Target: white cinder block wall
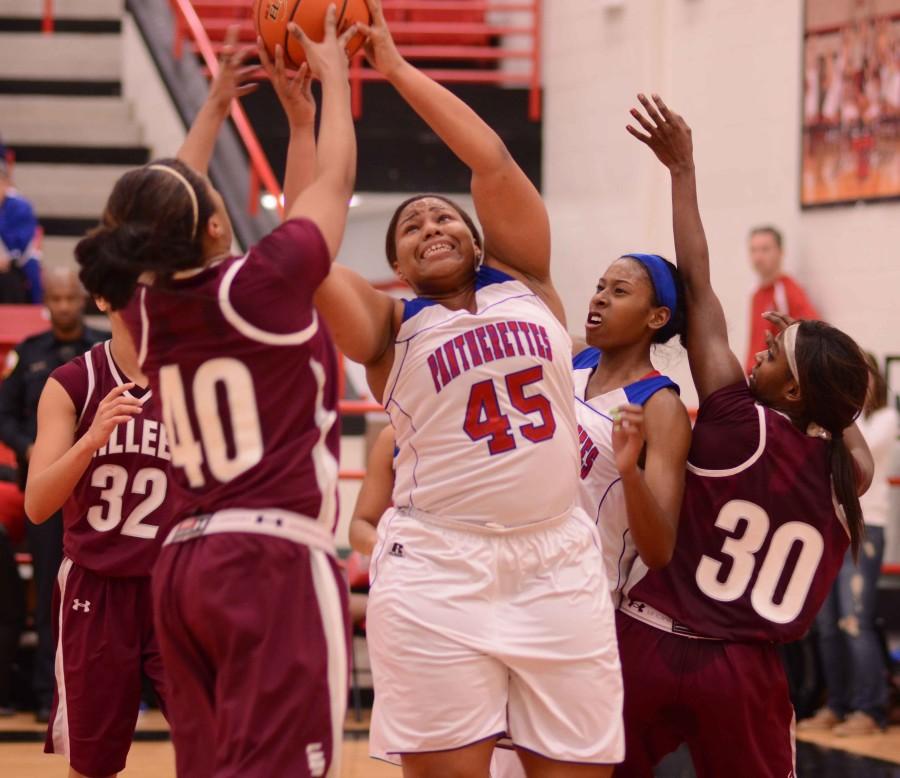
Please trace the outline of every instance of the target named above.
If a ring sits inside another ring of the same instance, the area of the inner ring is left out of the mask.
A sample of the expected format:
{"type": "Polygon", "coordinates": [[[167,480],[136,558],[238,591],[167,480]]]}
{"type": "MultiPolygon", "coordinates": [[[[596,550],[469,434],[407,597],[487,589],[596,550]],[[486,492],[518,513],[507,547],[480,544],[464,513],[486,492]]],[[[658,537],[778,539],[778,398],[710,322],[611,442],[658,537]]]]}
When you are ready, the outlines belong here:
{"type": "MultiPolygon", "coordinates": [[[[545,30],[544,190],[553,223],[554,277],[569,311],[570,331],[580,329],[595,280],[613,258],[631,249],[673,254],[668,175],[652,154],[624,131],[636,91],[657,91],[692,125],[703,218],[711,249],[713,280],[727,313],[732,346],[743,360],[749,329],[749,298],[755,282],[746,253],[747,230],[753,225],[772,222],[785,232],[787,269],[801,280],[826,319],[845,330],[880,357],[900,353],[900,202],[800,211],[799,190],[803,0],[547,0],[545,30]]],[[[681,383],[686,404],[697,402],[683,351],[668,349],[659,353],[659,365],[681,383]]],[[[900,533],[891,527],[886,560],[900,560],[900,533]]],[[[894,490],[894,511],[900,510],[900,490],[894,490]]]]}
{"type": "MultiPolygon", "coordinates": [[[[555,279],[567,305],[572,329],[579,327],[596,277],[609,261],[627,250],[651,250],[672,255],[668,177],[659,162],[623,130],[637,90],[659,91],[693,126],[703,216],[712,253],[714,282],[726,309],[733,346],[743,359],[748,335],[748,304],[754,281],[745,253],[748,227],[769,221],[784,229],[788,269],[801,279],[825,317],[879,355],[900,352],[900,203],[874,204],[800,212],[799,192],[802,30],[802,0],[628,0],[612,4],[598,0],[551,0],[545,4],[544,183],[554,229],[555,279]]],[[[688,387],[685,358],[674,371],[688,387]]],[[[691,388],[685,400],[695,402],[691,388]]]]}

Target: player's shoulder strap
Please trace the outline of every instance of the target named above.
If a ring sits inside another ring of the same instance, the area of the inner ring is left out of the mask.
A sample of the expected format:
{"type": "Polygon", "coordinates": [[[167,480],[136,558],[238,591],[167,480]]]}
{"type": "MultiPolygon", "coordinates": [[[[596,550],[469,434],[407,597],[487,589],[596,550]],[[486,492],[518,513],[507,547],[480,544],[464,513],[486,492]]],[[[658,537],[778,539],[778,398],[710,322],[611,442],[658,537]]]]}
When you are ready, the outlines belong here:
{"type": "Polygon", "coordinates": [[[572,365],[574,370],[589,369],[595,369],[599,363],[601,353],[600,349],[593,347],[588,347],[577,354],[573,359],[572,365]]]}
{"type": "Polygon", "coordinates": [[[654,372],[625,387],[623,387],[629,402],[638,405],[645,405],[653,395],[664,389],[671,389],[680,395],[680,387],[668,377],[658,373],[654,372]]]}
{"type": "MultiPolygon", "coordinates": [[[[475,287],[477,292],[497,284],[518,281],[514,277],[499,269],[482,264],[477,270],[475,280],[475,287]]],[[[403,300],[403,311],[402,322],[407,322],[424,310],[433,306],[440,305],[439,301],[424,297],[417,297],[403,300]]]]}

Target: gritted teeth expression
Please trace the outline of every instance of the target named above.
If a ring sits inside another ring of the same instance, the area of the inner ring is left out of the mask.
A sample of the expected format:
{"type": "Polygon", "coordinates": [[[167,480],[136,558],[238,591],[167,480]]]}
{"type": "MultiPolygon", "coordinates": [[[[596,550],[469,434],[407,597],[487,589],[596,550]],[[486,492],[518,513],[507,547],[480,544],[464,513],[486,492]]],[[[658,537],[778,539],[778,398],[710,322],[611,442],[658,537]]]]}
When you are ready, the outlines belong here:
{"type": "Polygon", "coordinates": [[[653,290],[646,272],[638,262],[629,258],[621,258],[612,263],[598,282],[595,293],[590,302],[585,327],[586,341],[593,346],[613,345],[610,339],[638,337],[647,325],[647,316],[653,309],[653,290]]]}
{"type": "Polygon", "coordinates": [[[475,243],[473,234],[460,215],[452,206],[437,198],[425,198],[409,203],[398,218],[395,235],[397,256],[397,268],[406,279],[414,284],[419,277],[452,276],[459,270],[469,272],[474,268],[475,243]]]}

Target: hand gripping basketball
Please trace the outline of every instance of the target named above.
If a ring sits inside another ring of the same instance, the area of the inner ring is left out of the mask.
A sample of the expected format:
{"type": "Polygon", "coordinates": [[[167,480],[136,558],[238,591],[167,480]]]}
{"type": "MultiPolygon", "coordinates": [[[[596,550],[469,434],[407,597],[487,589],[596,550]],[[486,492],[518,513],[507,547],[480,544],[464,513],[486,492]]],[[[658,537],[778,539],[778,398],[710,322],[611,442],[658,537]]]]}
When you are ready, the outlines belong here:
{"type": "Polygon", "coordinates": [[[297,127],[311,124],[315,121],[316,105],[311,89],[311,77],[308,63],[304,62],[292,77],[286,71],[284,49],[276,44],[274,64],[270,59],[262,38],[258,37],[257,41],[259,57],[262,65],[269,77],[275,91],[292,127],[297,127]]]}
{"type": "Polygon", "coordinates": [[[324,40],[316,42],[309,38],[300,26],[292,22],[288,26],[289,34],[300,43],[304,50],[311,74],[322,82],[332,77],[347,81],[349,73],[349,64],[346,50],[350,41],[358,32],[356,24],[350,25],[338,38],[336,30],[337,11],[332,3],[326,12],[324,40]]]}
{"type": "Polygon", "coordinates": [[[388,75],[404,61],[395,44],[384,16],[381,0],[366,0],[371,19],[371,24],[358,23],[358,29],[365,36],[364,49],[368,62],[377,70],[384,75],[388,75]]]}

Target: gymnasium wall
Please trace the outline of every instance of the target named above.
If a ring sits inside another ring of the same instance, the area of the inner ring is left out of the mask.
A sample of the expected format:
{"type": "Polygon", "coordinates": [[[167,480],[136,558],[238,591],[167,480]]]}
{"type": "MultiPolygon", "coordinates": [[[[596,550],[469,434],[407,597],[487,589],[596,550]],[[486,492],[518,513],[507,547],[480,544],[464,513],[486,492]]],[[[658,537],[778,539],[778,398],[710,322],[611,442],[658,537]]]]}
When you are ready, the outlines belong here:
{"type": "MultiPolygon", "coordinates": [[[[870,204],[801,211],[799,205],[802,33],[803,0],[552,0],[546,3],[545,46],[544,189],[554,226],[555,279],[569,310],[571,330],[580,329],[595,280],[607,263],[625,251],[651,251],[673,255],[668,175],[652,154],[624,131],[636,91],[658,91],[692,126],[703,216],[711,249],[714,283],[725,306],[733,346],[743,359],[748,333],[748,304],[755,281],[747,260],[746,239],[749,226],[771,221],[786,234],[786,268],[802,281],[826,318],[846,330],[881,357],[900,350],[900,203],[870,204]]],[[[663,364],[681,377],[688,404],[695,402],[683,355],[671,349],[662,353],[663,364]]]]}

